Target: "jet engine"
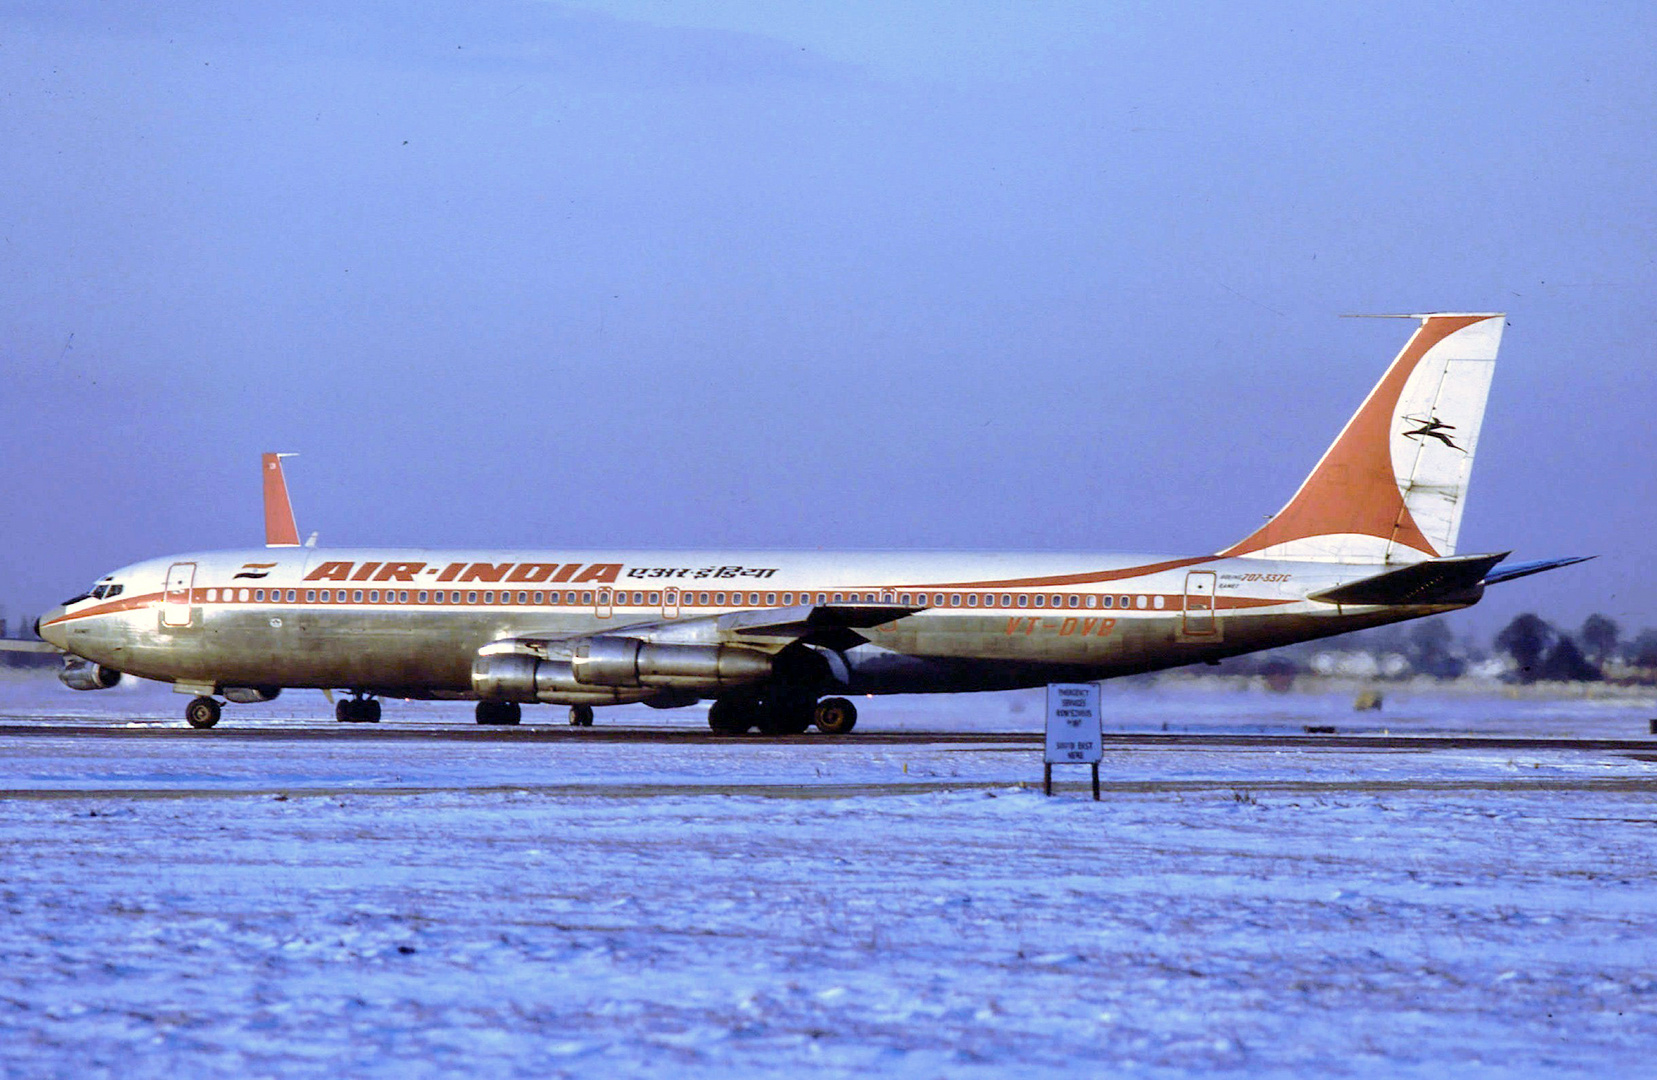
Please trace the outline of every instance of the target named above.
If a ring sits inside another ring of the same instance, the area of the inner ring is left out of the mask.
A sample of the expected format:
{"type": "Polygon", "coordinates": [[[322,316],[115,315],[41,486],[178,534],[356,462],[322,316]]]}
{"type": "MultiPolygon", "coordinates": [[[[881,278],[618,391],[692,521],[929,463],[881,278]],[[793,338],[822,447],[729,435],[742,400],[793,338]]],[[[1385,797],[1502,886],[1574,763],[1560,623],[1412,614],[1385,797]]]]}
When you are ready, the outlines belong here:
{"type": "Polygon", "coordinates": [[[224,697],[231,702],[241,704],[249,704],[272,701],[281,694],[281,687],[224,687],[222,692],[224,697]]]}
{"type": "Polygon", "coordinates": [[[474,659],[472,674],[473,691],[480,700],[517,701],[596,705],[641,702],[667,694],[678,696],[712,693],[736,685],[764,680],[772,676],[772,658],[758,651],[719,645],[653,644],[630,638],[605,636],[582,639],[568,644],[568,658],[545,658],[526,651],[484,652],[474,659]]]}
{"type": "Polygon", "coordinates": [[[71,689],[85,691],[111,688],[120,681],[123,673],[80,658],[74,658],[65,660],[65,667],[59,673],[60,680],[71,689]]]}

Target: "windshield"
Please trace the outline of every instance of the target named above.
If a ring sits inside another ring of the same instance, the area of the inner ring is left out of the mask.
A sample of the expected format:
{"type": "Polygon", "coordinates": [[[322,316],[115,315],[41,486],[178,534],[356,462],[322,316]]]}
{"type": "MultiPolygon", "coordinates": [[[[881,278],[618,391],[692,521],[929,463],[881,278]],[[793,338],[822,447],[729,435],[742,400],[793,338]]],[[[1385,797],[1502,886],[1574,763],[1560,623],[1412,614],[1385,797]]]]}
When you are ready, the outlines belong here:
{"type": "Polygon", "coordinates": [[[124,590],[124,585],[104,582],[97,584],[91,589],[64,601],[62,605],[67,607],[89,599],[107,599],[120,595],[124,590]]]}

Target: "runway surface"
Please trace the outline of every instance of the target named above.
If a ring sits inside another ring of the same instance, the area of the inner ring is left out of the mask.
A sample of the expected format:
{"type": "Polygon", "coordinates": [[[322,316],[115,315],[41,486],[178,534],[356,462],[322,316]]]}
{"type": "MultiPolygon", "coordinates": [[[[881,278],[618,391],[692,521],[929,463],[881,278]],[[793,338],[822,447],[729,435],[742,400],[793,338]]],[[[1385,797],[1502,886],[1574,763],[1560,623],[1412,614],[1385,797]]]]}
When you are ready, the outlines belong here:
{"type": "MultiPolygon", "coordinates": [[[[0,717],[0,739],[68,736],[105,739],[166,739],[239,741],[535,743],[539,742],[743,745],[879,746],[884,745],[978,745],[1041,746],[1044,738],[1040,731],[875,731],[828,737],[817,733],[781,736],[749,734],[736,737],[683,727],[610,726],[586,728],[535,724],[512,727],[421,726],[272,722],[198,730],[177,721],[118,721],[91,723],[72,717],[0,717]]],[[[1102,740],[1106,748],[1322,750],[1468,750],[1657,752],[1657,739],[1470,735],[1294,734],[1269,735],[1210,732],[1171,734],[1167,733],[1106,733],[1102,740]]]]}
{"type": "Polygon", "coordinates": [[[1051,1075],[1637,1075],[1657,1052],[1657,741],[1644,734],[1654,702],[1389,696],[1387,715],[1353,714],[1351,696],[1113,693],[1098,803],[1088,798],[1088,769],[1059,769],[1056,797],[1041,796],[1040,703],[1036,696],[871,702],[851,737],[714,737],[699,711],[617,710],[588,730],[555,723],[479,728],[462,706],[396,702],[381,725],[342,725],[322,716],[320,695],[231,710],[214,730],[188,729],[168,692],[78,696],[46,686],[0,698],[0,1075],[133,1076],[316,1075],[960,1076],[1051,1075]]]}

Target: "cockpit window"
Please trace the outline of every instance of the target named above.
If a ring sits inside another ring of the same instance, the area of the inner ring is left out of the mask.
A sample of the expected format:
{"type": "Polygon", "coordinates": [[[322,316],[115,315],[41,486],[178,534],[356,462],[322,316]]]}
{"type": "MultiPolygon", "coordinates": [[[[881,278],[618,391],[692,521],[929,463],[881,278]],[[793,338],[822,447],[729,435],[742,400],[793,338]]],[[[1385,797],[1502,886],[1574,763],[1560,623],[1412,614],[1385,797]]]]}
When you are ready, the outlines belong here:
{"type": "Polygon", "coordinates": [[[123,584],[112,584],[108,586],[103,599],[111,599],[121,594],[124,588],[123,584]]]}

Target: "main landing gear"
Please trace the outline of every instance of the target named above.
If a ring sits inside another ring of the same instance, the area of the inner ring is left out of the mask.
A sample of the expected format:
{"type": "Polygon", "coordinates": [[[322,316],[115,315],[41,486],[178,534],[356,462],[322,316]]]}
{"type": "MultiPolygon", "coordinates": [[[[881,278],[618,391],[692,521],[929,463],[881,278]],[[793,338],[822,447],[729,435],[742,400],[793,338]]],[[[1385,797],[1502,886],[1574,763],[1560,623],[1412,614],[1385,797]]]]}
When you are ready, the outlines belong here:
{"type": "Polygon", "coordinates": [[[729,696],[717,699],[710,706],[708,720],[710,729],[718,734],[741,735],[754,728],[767,735],[802,734],[814,725],[823,734],[838,735],[849,733],[855,726],[857,715],[855,705],[847,699],[835,697],[816,702],[813,696],[785,695],[763,697],[729,696]]]}
{"type": "Polygon", "coordinates": [[[377,699],[359,696],[352,698],[339,700],[335,705],[336,721],[347,723],[379,723],[381,718],[381,704],[377,699]]]}
{"type": "Polygon", "coordinates": [[[568,721],[571,726],[584,727],[592,727],[594,720],[594,711],[592,706],[583,704],[572,705],[569,710],[568,721]]]}
{"type": "Polygon", "coordinates": [[[521,706],[516,702],[478,701],[476,708],[476,720],[479,725],[516,726],[521,722],[521,706]]]}
{"type": "Polygon", "coordinates": [[[208,696],[197,696],[190,701],[185,710],[186,721],[192,728],[201,729],[211,728],[217,724],[221,716],[221,705],[215,698],[208,696]]]}

